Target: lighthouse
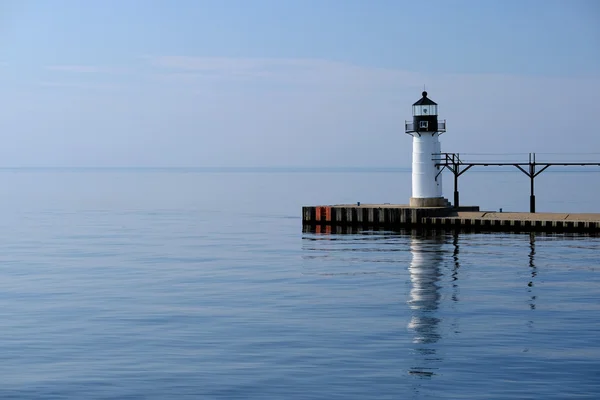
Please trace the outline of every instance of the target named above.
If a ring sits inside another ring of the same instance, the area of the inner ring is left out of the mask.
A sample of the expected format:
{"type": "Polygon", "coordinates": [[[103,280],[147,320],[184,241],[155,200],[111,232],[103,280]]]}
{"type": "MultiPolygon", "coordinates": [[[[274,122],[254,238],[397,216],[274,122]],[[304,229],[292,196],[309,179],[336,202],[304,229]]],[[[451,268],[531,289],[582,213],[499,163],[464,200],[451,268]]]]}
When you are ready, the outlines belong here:
{"type": "Polygon", "coordinates": [[[412,195],[410,202],[410,207],[449,207],[449,202],[443,197],[441,167],[436,165],[436,159],[440,158],[441,149],[439,136],[447,130],[445,121],[438,121],[438,105],[428,97],[428,93],[424,90],[420,99],[412,105],[413,117],[412,122],[406,120],[405,127],[405,132],[413,137],[412,170],[412,195]]]}

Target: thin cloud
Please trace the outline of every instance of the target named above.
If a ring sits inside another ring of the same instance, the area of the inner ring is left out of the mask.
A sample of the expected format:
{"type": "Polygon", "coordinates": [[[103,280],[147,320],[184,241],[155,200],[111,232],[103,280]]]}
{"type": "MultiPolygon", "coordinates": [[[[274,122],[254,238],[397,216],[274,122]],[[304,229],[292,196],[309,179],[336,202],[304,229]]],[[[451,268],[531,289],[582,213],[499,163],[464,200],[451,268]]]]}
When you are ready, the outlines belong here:
{"type": "Polygon", "coordinates": [[[114,84],[102,83],[79,83],[59,82],[45,81],[39,83],[39,86],[50,88],[63,88],[78,89],[82,89],[89,90],[87,89],[106,90],[112,90],[119,89],[122,87],[114,84]]]}
{"type": "Polygon", "coordinates": [[[158,56],[145,58],[157,71],[153,75],[158,79],[188,83],[195,81],[200,83],[207,80],[262,81],[301,85],[319,84],[325,87],[334,86],[345,86],[349,88],[365,87],[385,85],[410,84],[423,80],[420,74],[404,71],[380,68],[358,66],[340,62],[315,59],[242,58],[191,57],[182,56],[158,56]]]}
{"type": "Polygon", "coordinates": [[[54,71],[68,72],[77,73],[111,73],[122,72],[122,70],[118,69],[98,66],[82,65],[51,65],[44,68],[54,71]]]}
{"type": "Polygon", "coordinates": [[[269,58],[202,57],[172,56],[143,56],[142,59],[153,68],[149,74],[154,79],[170,82],[179,82],[187,84],[211,81],[222,81],[275,82],[301,85],[308,84],[318,84],[324,87],[340,85],[346,85],[351,88],[386,87],[402,86],[422,90],[424,84],[436,86],[441,85],[459,88],[464,84],[496,83],[500,89],[508,83],[536,82],[540,84],[553,86],[571,83],[575,80],[586,82],[598,82],[598,79],[581,79],[558,77],[529,76],[514,74],[482,73],[459,73],[427,74],[398,69],[364,66],[341,62],[319,59],[269,58]]]}

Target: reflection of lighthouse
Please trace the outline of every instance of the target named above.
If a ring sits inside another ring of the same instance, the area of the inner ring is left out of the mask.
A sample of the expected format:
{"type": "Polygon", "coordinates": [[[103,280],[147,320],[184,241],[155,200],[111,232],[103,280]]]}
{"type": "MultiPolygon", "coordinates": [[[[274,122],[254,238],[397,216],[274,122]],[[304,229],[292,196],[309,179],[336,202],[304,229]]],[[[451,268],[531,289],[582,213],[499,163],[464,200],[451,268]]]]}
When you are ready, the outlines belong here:
{"type": "Polygon", "coordinates": [[[437,313],[440,297],[438,282],[441,274],[440,270],[443,259],[443,237],[422,238],[413,236],[411,242],[412,261],[409,268],[411,283],[410,299],[408,303],[412,311],[412,317],[408,325],[409,330],[413,331],[413,343],[418,344],[415,349],[420,356],[418,361],[425,364],[411,368],[410,373],[419,375],[430,376],[434,374],[432,370],[436,368],[431,365],[439,362],[439,358],[436,354],[435,344],[441,336],[438,332],[439,319],[437,313]]]}

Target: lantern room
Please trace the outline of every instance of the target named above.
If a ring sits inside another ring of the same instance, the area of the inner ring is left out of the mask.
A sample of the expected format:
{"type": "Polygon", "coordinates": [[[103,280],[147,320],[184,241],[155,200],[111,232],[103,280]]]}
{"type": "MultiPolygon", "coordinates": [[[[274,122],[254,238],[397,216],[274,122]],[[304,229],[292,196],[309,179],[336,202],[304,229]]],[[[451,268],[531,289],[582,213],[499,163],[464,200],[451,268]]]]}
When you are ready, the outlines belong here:
{"type": "Polygon", "coordinates": [[[438,121],[437,115],[438,113],[438,105],[427,96],[427,91],[422,91],[422,98],[413,104],[413,121],[411,122],[407,121],[405,126],[407,135],[415,133],[419,134],[423,132],[434,133],[438,132],[440,133],[445,132],[445,121],[438,121]]]}

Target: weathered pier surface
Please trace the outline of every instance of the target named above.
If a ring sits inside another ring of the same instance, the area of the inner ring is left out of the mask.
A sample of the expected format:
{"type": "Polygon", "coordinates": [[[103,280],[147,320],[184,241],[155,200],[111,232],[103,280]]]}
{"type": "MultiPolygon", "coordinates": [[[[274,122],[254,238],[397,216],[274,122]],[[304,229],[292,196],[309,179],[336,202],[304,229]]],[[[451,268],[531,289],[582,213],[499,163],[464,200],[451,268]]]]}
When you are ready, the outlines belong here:
{"type": "Polygon", "coordinates": [[[308,206],[303,207],[302,212],[303,227],[319,227],[318,232],[323,226],[328,232],[333,228],[388,229],[392,230],[409,228],[442,229],[454,229],[474,231],[537,232],[551,232],[600,233],[600,214],[546,213],[506,212],[491,212],[479,211],[479,207],[461,207],[457,209],[440,207],[412,207],[405,205],[379,204],[308,206]]]}

